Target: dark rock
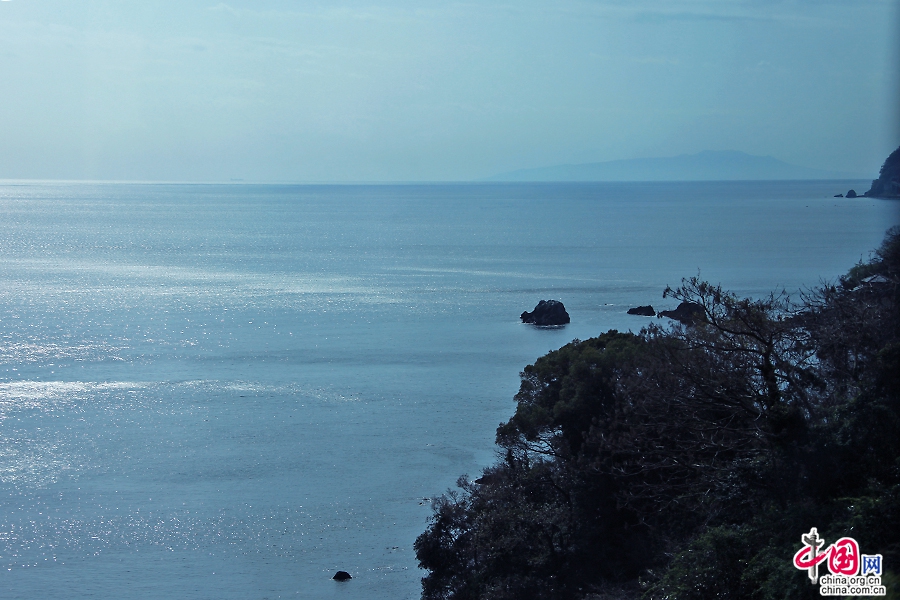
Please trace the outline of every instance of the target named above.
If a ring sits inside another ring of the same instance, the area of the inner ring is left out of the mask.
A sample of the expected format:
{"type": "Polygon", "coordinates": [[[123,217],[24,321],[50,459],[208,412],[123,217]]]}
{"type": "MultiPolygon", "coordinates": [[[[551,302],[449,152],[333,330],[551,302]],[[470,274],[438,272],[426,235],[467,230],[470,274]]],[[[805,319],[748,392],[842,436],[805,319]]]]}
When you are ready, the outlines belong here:
{"type": "Polygon", "coordinates": [[[881,168],[879,178],[873,181],[871,187],[865,194],[865,196],[883,198],[900,198],[900,147],[889,155],[881,168]]]}
{"type": "Polygon", "coordinates": [[[846,197],[849,198],[854,198],[858,197],[857,193],[852,189],[851,189],[847,192],[846,197]]]}
{"type": "Polygon", "coordinates": [[[532,312],[524,312],[519,316],[524,323],[531,323],[540,326],[554,326],[566,324],[570,322],[570,318],[562,302],[554,300],[541,300],[532,312]]]}
{"type": "Polygon", "coordinates": [[[645,316],[655,316],[655,312],[652,306],[641,306],[634,308],[629,309],[626,313],[632,315],[645,316]]]}
{"type": "Polygon", "coordinates": [[[841,193],[835,195],[832,197],[838,198],[842,198],[845,196],[841,193]]]}
{"type": "Polygon", "coordinates": [[[690,325],[696,322],[705,320],[705,310],[702,305],[689,302],[681,302],[675,310],[661,311],[658,316],[670,318],[678,321],[686,325],[690,325]]]}
{"type": "Polygon", "coordinates": [[[332,579],[338,581],[346,581],[352,579],[351,575],[345,571],[338,571],[333,577],[332,579]]]}

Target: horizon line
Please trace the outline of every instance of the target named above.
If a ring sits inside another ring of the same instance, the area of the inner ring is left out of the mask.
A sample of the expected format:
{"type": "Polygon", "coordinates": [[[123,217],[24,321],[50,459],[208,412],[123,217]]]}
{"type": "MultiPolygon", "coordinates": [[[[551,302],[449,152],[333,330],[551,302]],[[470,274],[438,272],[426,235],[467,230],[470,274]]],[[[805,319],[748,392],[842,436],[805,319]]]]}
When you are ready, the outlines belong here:
{"type": "Polygon", "coordinates": [[[304,181],[204,180],[199,181],[182,180],[72,179],[34,178],[0,178],[0,185],[57,184],[132,185],[279,185],[289,186],[316,185],[321,186],[360,185],[463,185],[468,184],[487,185],[510,184],[586,184],[609,183],[719,183],[760,182],[869,181],[869,177],[857,176],[835,178],[724,179],[668,180],[646,179],[602,180],[507,180],[485,179],[453,180],[398,180],[304,181]]]}

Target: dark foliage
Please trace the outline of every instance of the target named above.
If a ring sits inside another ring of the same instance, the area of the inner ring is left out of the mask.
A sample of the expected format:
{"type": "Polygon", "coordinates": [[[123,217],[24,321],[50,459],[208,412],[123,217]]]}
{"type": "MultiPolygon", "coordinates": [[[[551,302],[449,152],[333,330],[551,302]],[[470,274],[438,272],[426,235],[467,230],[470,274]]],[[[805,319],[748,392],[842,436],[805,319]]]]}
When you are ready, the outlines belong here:
{"type": "Polygon", "coordinates": [[[897,569],[900,552],[900,229],[894,228],[870,262],[858,265],[838,282],[821,286],[796,302],[781,292],[756,300],[740,298],[693,277],[665,294],[696,307],[692,324],[651,325],[638,335],[613,331],[585,341],[576,340],[524,368],[514,416],[496,431],[502,459],[474,483],[461,478],[459,487],[436,501],[432,523],[416,542],[417,557],[428,574],[423,580],[423,599],[436,599],[773,598],[813,598],[818,591],[790,562],[801,534],[814,526],[830,541],[847,534],[856,537],[864,551],[882,553],[887,570],[897,569]]]}

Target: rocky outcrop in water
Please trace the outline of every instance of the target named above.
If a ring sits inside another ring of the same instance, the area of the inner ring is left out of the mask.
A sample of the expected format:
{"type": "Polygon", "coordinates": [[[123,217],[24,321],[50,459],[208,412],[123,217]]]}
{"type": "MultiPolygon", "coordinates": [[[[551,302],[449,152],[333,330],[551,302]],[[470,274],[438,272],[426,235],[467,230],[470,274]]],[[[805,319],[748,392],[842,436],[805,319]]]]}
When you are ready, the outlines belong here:
{"type": "Polygon", "coordinates": [[[705,317],[705,310],[702,305],[690,302],[681,302],[675,310],[661,311],[658,316],[670,318],[687,325],[691,325],[698,321],[702,321],[705,317]]]}
{"type": "Polygon", "coordinates": [[[529,323],[540,326],[556,326],[566,324],[570,322],[570,318],[562,302],[554,300],[541,300],[532,312],[524,312],[519,316],[524,323],[529,323]]]}
{"type": "Polygon", "coordinates": [[[651,316],[651,317],[656,315],[655,311],[651,305],[641,306],[629,309],[626,313],[630,315],[647,316],[651,316]]]}
{"type": "Polygon", "coordinates": [[[881,168],[879,178],[873,181],[871,187],[864,195],[868,197],[887,198],[900,198],[900,147],[890,154],[881,168]]]}
{"type": "Polygon", "coordinates": [[[352,579],[351,575],[345,571],[338,571],[333,577],[332,579],[338,581],[346,581],[352,579]]]}

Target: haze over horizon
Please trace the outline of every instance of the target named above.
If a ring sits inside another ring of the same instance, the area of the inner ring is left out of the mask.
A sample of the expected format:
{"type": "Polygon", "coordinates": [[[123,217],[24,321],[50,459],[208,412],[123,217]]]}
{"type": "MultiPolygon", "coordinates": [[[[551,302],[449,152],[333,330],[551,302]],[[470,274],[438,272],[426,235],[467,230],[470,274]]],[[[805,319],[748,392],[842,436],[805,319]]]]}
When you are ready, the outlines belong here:
{"type": "Polygon", "coordinates": [[[469,181],[522,169],[733,150],[813,169],[875,175],[887,155],[900,144],[900,1],[862,0],[858,2],[659,0],[503,4],[387,1],[301,4],[280,0],[179,3],[163,0],[124,5],[108,0],[83,2],[12,0],[0,2],[0,179],[310,182],[397,181],[469,181]]]}

